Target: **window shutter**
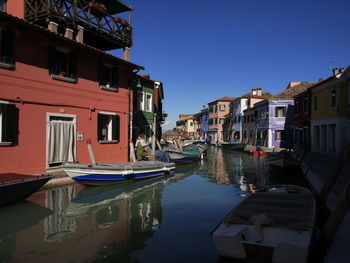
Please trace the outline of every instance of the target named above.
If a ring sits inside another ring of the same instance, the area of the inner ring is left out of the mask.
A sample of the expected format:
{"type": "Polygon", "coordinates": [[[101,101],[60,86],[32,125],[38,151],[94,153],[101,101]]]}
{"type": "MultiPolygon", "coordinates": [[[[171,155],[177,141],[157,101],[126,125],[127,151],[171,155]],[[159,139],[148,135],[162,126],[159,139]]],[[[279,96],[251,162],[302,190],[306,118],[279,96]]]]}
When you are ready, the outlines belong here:
{"type": "Polygon", "coordinates": [[[118,140],[119,142],[120,138],[120,118],[117,114],[116,116],[113,116],[112,127],[112,140],[118,140]]]}
{"type": "Polygon", "coordinates": [[[98,66],[98,81],[101,86],[105,86],[106,85],[106,81],[104,73],[104,65],[101,63],[99,63],[98,66]]]}
{"type": "Polygon", "coordinates": [[[56,50],[53,46],[49,46],[48,51],[48,67],[50,76],[52,74],[56,75],[60,72],[58,72],[57,63],[57,57],[56,50]]]}
{"type": "Polygon", "coordinates": [[[2,35],[2,41],[3,39],[2,46],[2,58],[1,58],[3,62],[8,64],[12,64],[14,63],[13,56],[13,50],[14,36],[14,32],[7,30],[3,30],[1,31],[2,35]]]}
{"type": "Polygon", "coordinates": [[[97,139],[98,141],[103,140],[102,134],[102,130],[103,116],[102,114],[98,114],[97,132],[97,139]]]}
{"type": "Polygon", "coordinates": [[[68,55],[69,63],[68,61],[69,68],[67,74],[68,72],[68,77],[73,79],[77,79],[77,57],[75,53],[71,53],[68,55]]]}
{"type": "Polygon", "coordinates": [[[11,142],[15,145],[19,144],[18,143],[18,125],[19,113],[18,108],[14,107],[16,106],[12,104],[3,104],[3,119],[2,128],[3,126],[2,133],[2,137],[4,142],[11,142]]]}

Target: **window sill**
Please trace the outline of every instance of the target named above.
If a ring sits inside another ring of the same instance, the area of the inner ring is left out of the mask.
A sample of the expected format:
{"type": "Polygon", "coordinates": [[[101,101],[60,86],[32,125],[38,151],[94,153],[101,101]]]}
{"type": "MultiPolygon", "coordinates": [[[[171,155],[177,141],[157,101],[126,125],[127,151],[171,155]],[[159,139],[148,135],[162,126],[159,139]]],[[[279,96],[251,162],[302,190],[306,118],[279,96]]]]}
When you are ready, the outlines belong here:
{"type": "Polygon", "coordinates": [[[101,144],[115,144],[119,142],[118,140],[99,140],[98,142],[101,144]]]}
{"type": "Polygon", "coordinates": [[[15,65],[14,64],[10,64],[2,62],[0,62],[0,68],[7,69],[14,69],[15,67],[15,65]]]}
{"type": "Polygon", "coordinates": [[[53,79],[62,81],[72,83],[76,83],[76,79],[65,77],[53,74],[51,74],[51,78],[53,79]]]}
{"type": "Polygon", "coordinates": [[[0,142],[0,147],[12,146],[12,142],[0,142]]]}
{"type": "Polygon", "coordinates": [[[118,88],[113,87],[109,87],[102,85],[100,85],[100,88],[103,90],[112,91],[113,92],[117,92],[118,90],[118,88]]]}

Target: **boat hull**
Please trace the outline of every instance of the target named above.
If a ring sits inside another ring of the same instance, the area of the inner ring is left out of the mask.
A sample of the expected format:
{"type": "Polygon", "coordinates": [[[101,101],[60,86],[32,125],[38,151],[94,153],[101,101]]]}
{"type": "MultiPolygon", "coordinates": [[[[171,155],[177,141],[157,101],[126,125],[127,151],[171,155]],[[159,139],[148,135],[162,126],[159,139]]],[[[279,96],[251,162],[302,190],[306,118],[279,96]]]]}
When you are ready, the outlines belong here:
{"type": "Polygon", "coordinates": [[[9,204],[18,201],[25,199],[37,191],[48,181],[53,177],[50,175],[31,175],[9,174],[0,174],[0,206],[9,204]]]}
{"type": "Polygon", "coordinates": [[[312,193],[303,188],[295,186],[286,186],[288,187],[272,188],[272,191],[266,190],[261,192],[253,193],[240,203],[234,210],[230,212],[212,233],[212,237],[218,252],[221,256],[250,262],[257,258],[262,259],[262,262],[287,263],[297,262],[306,263],[308,258],[309,249],[314,232],[315,210],[315,201],[312,193]]]}
{"type": "Polygon", "coordinates": [[[137,162],[135,163],[107,164],[93,165],[66,164],[62,166],[63,171],[74,180],[80,183],[90,185],[104,185],[121,183],[134,180],[139,180],[162,175],[170,173],[176,169],[174,164],[159,162],[137,162]]]}
{"type": "Polygon", "coordinates": [[[202,151],[189,152],[183,151],[171,150],[167,150],[165,151],[171,161],[177,163],[191,163],[200,159],[203,153],[202,151]]]}
{"type": "Polygon", "coordinates": [[[223,149],[234,150],[243,150],[245,146],[245,143],[222,143],[221,146],[223,149]]]}

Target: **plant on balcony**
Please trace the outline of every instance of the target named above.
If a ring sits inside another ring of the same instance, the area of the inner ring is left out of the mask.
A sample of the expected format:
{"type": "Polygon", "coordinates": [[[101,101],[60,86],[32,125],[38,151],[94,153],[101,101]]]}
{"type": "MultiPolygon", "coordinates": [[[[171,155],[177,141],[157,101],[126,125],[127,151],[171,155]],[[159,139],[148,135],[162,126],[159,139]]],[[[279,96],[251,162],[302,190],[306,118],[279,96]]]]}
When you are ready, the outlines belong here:
{"type": "Polygon", "coordinates": [[[66,73],[63,71],[62,71],[58,74],[60,75],[58,76],[65,77],[66,73]]]}
{"type": "Polygon", "coordinates": [[[107,12],[107,8],[104,4],[98,3],[94,0],[90,2],[89,1],[89,6],[93,9],[102,13],[106,13],[107,12]]]}

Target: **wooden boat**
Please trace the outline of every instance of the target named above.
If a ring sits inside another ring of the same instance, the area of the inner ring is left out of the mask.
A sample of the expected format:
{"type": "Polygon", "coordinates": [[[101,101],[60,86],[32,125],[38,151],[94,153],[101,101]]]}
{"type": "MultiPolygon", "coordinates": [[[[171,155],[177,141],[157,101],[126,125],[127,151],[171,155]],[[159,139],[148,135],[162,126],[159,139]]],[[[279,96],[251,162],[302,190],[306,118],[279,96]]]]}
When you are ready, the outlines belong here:
{"type": "Polygon", "coordinates": [[[270,188],[252,194],[240,203],[234,210],[230,212],[212,233],[213,238],[217,249],[221,256],[247,261],[259,259],[259,262],[288,263],[291,262],[306,263],[308,259],[308,253],[313,234],[315,217],[315,201],[312,193],[304,188],[296,186],[284,186],[282,187],[270,188]]]}
{"type": "Polygon", "coordinates": [[[190,163],[200,159],[203,155],[203,151],[199,149],[195,149],[181,150],[168,149],[164,150],[164,154],[165,154],[169,157],[170,161],[177,163],[190,163]]]}
{"type": "Polygon", "coordinates": [[[224,149],[233,150],[243,150],[246,144],[245,143],[232,140],[228,141],[230,142],[223,142],[219,145],[224,149]]]}
{"type": "Polygon", "coordinates": [[[167,163],[158,161],[140,161],[138,162],[116,163],[108,163],[92,165],[71,163],[66,163],[61,166],[62,170],[69,176],[76,181],[83,184],[92,185],[103,185],[119,183],[133,180],[137,180],[161,175],[175,171],[175,164],[171,163],[167,163]]]}
{"type": "Polygon", "coordinates": [[[282,169],[287,168],[291,166],[294,166],[299,164],[298,160],[291,156],[290,153],[289,153],[285,151],[280,151],[282,152],[274,152],[268,153],[267,159],[267,163],[269,167],[270,171],[273,171],[282,169]]]}
{"type": "Polygon", "coordinates": [[[0,174],[0,206],[8,204],[17,201],[25,199],[37,191],[48,181],[52,178],[52,175],[45,175],[47,174],[39,175],[27,175],[21,174],[7,173],[5,174],[0,174]]]}

